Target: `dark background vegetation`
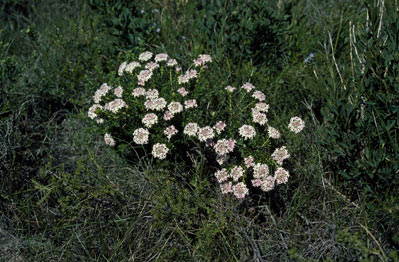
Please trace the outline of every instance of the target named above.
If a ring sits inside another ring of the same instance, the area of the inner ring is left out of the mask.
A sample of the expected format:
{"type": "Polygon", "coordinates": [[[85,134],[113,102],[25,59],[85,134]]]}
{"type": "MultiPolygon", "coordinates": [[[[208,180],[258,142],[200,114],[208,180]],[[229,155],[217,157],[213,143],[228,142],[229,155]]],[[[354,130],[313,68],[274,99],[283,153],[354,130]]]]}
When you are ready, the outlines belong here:
{"type": "Polygon", "coordinates": [[[399,153],[399,25],[397,1],[320,1],[316,0],[282,1],[177,0],[173,1],[71,0],[2,0],[0,7],[0,261],[398,261],[399,253],[399,153]],[[86,118],[94,90],[107,80],[107,74],[116,70],[127,54],[145,51],[166,52],[187,66],[197,54],[210,53],[216,65],[211,77],[220,81],[219,85],[236,84],[249,80],[266,93],[276,124],[287,122],[292,114],[306,119],[306,130],[290,145],[296,153],[289,162],[291,176],[289,183],[268,194],[259,194],[242,201],[221,195],[212,175],[200,161],[189,174],[172,165],[161,169],[149,160],[126,160],[105,145],[93,122],[86,118]]]}

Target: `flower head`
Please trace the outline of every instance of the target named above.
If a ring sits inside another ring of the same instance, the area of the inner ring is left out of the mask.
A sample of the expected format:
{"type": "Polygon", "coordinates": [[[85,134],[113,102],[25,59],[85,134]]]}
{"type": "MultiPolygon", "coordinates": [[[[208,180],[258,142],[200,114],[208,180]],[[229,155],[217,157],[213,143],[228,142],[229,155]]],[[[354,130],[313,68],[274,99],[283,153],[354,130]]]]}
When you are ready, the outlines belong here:
{"type": "Polygon", "coordinates": [[[153,74],[151,70],[142,70],[137,77],[138,77],[138,81],[144,83],[150,79],[151,79],[152,75],[153,74]]]}
{"type": "Polygon", "coordinates": [[[114,93],[116,97],[121,98],[122,98],[123,88],[124,87],[119,86],[118,87],[114,89],[114,93]]]}
{"type": "Polygon", "coordinates": [[[251,139],[256,135],[256,133],[255,128],[249,125],[243,125],[243,126],[239,128],[239,132],[240,136],[244,138],[244,140],[251,139]]]}
{"type": "Polygon", "coordinates": [[[231,93],[237,88],[231,86],[227,86],[226,88],[225,86],[225,90],[226,90],[231,93]]]}
{"type": "Polygon", "coordinates": [[[283,168],[281,167],[280,167],[275,171],[274,176],[275,179],[277,184],[284,184],[288,182],[289,174],[289,172],[283,168]]]}
{"type": "Polygon", "coordinates": [[[244,159],[245,166],[248,168],[256,166],[255,165],[253,156],[249,156],[245,158],[244,159]]]}
{"type": "Polygon", "coordinates": [[[219,155],[225,155],[233,151],[235,146],[235,141],[230,138],[229,140],[225,139],[218,140],[214,146],[214,148],[215,152],[219,155]]]}
{"type": "Polygon", "coordinates": [[[97,114],[95,113],[98,108],[103,109],[103,107],[102,106],[98,104],[95,104],[91,106],[88,111],[88,117],[92,119],[96,118],[97,116],[97,114]]]}
{"type": "Polygon", "coordinates": [[[179,93],[184,97],[184,96],[188,95],[188,91],[184,88],[182,88],[184,87],[180,88],[176,91],[179,93]]]}
{"type": "Polygon", "coordinates": [[[170,141],[170,138],[174,135],[178,133],[178,130],[174,127],[176,126],[172,125],[168,127],[164,130],[164,133],[167,137],[170,141]]]}
{"type": "Polygon", "coordinates": [[[135,68],[140,67],[140,63],[136,62],[129,62],[131,63],[127,64],[127,66],[126,66],[124,71],[130,73],[132,73],[135,68]]]}
{"type": "Polygon", "coordinates": [[[143,128],[138,128],[140,129],[136,129],[133,133],[133,141],[137,144],[141,145],[146,144],[148,143],[149,133],[149,131],[148,130],[143,128]]]}
{"type": "Polygon", "coordinates": [[[227,183],[220,184],[220,186],[222,194],[226,194],[234,192],[233,191],[232,186],[232,182],[225,182],[227,183]]]}
{"type": "Polygon", "coordinates": [[[219,121],[214,125],[213,129],[214,128],[217,134],[219,134],[225,129],[226,125],[223,121],[219,121]]]}
{"type": "Polygon", "coordinates": [[[152,53],[148,51],[144,52],[139,55],[139,60],[145,62],[151,59],[153,54],[154,53],[152,53]]]}
{"type": "Polygon", "coordinates": [[[167,64],[166,62],[167,66],[172,67],[176,65],[177,65],[177,61],[174,59],[168,59],[167,64]]]}
{"type": "Polygon", "coordinates": [[[254,178],[264,178],[268,176],[269,174],[269,167],[265,164],[257,163],[254,167],[254,178]]]}
{"type": "Polygon", "coordinates": [[[135,97],[144,96],[146,95],[146,90],[143,88],[140,87],[138,88],[133,89],[132,95],[135,97]]]}
{"type": "Polygon", "coordinates": [[[157,115],[156,115],[153,113],[148,113],[150,114],[146,114],[142,120],[143,124],[147,127],[150,128],[155,124],[159,121],[158,120],[157,115]]]}
{"type": "Polygon", "coordinates": [[[166,158],[166,156],[169,151],[169,150],[165,144],[158,143],[154,145],[152,151],[152,155],[156,158],[161,159],[161,160],[166,158]]]}
{"type": "Polygon", "coordinates": [[[261,185],[261,189],[265,192],[267,192],[273,189],[275,185],[275,178],[272,176],[268,176],[263,179],[262,180],[261,185]]]}
{"type": "Polygon", "coordinates": [[[186,100],[184,103],[185,109],[195,108],[197,107],[197,103],[195,99],[191,99],[193,100],[186,100]]]}
{"type": "Polygon", "coordinates": [[[241,88],[247,90],[245,91],[249,92],[255,88],[251,83],[248,82],[246,83],[242,86],[241,87],[241,88]]]}
{"type": "Polygon", "coordinates": [[[270,138],[276,139],[280,138],[280,134],[278,130],[270,126],[268,126],[268,133],[270,138]]]}
{"type": "Polygon", "coordinates": [[[234,166],[230,171],[230,176],[234,181],[238,181],[244,174],[244,169],[240,166],[234,166]]]}
{"type": "Polygon", "coordinates": [[[289,128],[292,132],[297,133],[301,132],[305,126],[305,122],[301,119],[298,117],[294,117],[290,119],[289,128]]]}
{"type": "Polygon", "coordinates": [[[221,183],[227,181],[229,176],[227,171],[224,167],[223,169],[219,170],[215,173],[215,175],[219,183],[221,183]]]}
{"type": "Polygon", "coordinates": [[[212,139],[214,136],[213,130],[210,126],[206,126],[202,128],[199,128],[198,133],[198,139],[203,142],[204,142],[209,139],[212,139]]]}
{"type": "Polygon", "coordinates": [[[174,115],[175,114],[179,113],[183,111],[183,107],[180,102],[172,102],[168,105],[168,109],[170,113],[174,115]]]}
{"type": "Polygon", "coordinates": [[[191,136],[196,136],[199,128],[197,123],[188,123],[185,127],[183,133],[188,135],[191,136]]]}
{"type": "Polygon", "coordinates": [[[252,95],[253,97],[259,101],[264,101],[266,98],[265,94],[263,92],[259,91],[255,91],[252,95]]]}
{"type": "Polygon", "coordinates": [[[161,54],[157,54],[154,59],[155,61],[156,62],[160,62],[169,60],[168,59],[168,55],[165,53],[159,53],[161,54]]]}
{"type": "Polygon", "coordinates": [[[104,105],[104,109],[110,111],[114,113],[118,112],[119,110],[125,107],[127,107],[126,102],[125,104],[124,100],[118,98],[104,105]]]}
{"type": "Polygon", "coordinates": [[[291,156],[290,155],[288,152],[288,151],[285,146],[282,147],[278,148],[273,152],[272,157],[279,165],[282,165],[283,161],[291,156]]]}
{"type": "Polygon", "coordinates": [[[268,104],[261,102],[260,102],[255,105],[255,109],[260,112],[266,112],[264,113],[268,112],[269,106],[268,104]]]}
{"type": "Polygon", "coordinates": [[[104,138],[105,143],[110,146],[114,146],[115,144],[115,142],[111,135],[109,133],[105,133],[104,138]]]}
{"type": "Polygon", "coordinates": [[[152,71],[158,68],[159,68],[159,64],[154,62],[148,62],[145,66],[145,68],[152,71]]]}
{"type": "Polygon", "coordinates": [[[235,184],[233,187],[233,192],[236,197],[240,199],[245,198],[245,197],[249,192],[248,188],[246,186],[243,182],[242,182],[235,184]]]}
{"type": "Polygon", "coordinates": [[[118,75],[121,76],[124,72],[125,69],[127,65],[127,62],[125,61],[119,66],[118,71],[118,75]]]}

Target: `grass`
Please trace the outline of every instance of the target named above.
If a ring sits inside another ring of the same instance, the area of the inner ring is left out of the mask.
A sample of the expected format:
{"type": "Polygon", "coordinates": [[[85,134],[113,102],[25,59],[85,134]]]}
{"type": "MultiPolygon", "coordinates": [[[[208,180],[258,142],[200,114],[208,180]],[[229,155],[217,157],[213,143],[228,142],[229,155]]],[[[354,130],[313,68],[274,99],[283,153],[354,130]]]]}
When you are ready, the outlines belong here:
{"type": "Polygon", "coordinates": [[[247,1],[214,1],[211,6],[207,1],[143,1],[122,5],[123,1],[9,1],[0,5],[1,22],[0,35],[1,100],[0,107],[1,128],[0,203],[0,261],[398,261],[399,237],[396,226],[399,221],[397,195],[383,193],[371,199],[359,189],[358,194],[347,191],[345,180],[337,179],[336,171],[330,166],[336,155],[329,153],[319,139],[328,127],[323,109],[328,97],[338,96],[341,89],[354,79],[350,59],[349,22],[361,28],[366,15],[363,2],[339,1],[289,1],[283,6],[280,1],[256,1],[247,9],[247,1]],[[240,201],[222,195],[200,157],[191,172],[181,171],[177,165],[171,170],[163,170],[146,158],[129,161],[104,144],[94,124],[85,117],[93,91],[106,80],[108,72],[115,71],[125,54],[147,50],[164,52],[182,61],[189,61],[199,53],[211,53],[217,66],[208,80],[222,85],[242,83],[249,80],[266,93],[268,101],[275,110],[272,117],[283,123],[294,113],[306,119],[306,133],[292,144],[296,152],[289,164],[291,176],[289,183],[268,194],[262,194],[240,201]],[[269,23],[273,24],[268,39],[258,31],[269,23]],[[316,55],[313,63],[303,63],[311,51],[316,55]],[[255,40],[263,36],[261,45],[255,40]]]}

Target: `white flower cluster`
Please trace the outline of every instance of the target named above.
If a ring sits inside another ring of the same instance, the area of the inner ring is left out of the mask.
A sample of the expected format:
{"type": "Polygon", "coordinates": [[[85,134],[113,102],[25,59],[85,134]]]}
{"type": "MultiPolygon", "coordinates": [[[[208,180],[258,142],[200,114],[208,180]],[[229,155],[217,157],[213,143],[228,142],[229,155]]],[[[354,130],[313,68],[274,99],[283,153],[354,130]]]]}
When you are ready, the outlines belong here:
{"type": "Polygon", "coordinates": [[[185,74],[179,76],[178,79],[178,83],[181,84],[187,83],[192,79],[196,78],[198,74],[196,70],[194,69],[190,69],[192,70],[188,70],[185,74]]]}
{"type": "Polygon", "coordinates": [[[143,145],[148,143],[149,137],[149,131],[147,129],[141,128],[137,128],[133,133],[133,140],[136,144],[143,145]]]}
{"type": "Polygon", "coordinates": [[[200,54],[198,58],[194,60],[194,65],[197,66],[203,66],[208,63],[212,62],[212,59],[210,55],[204,54],[200,54]]]}
{"type": "MultiPolygon", "coordinates": [[[[249,113],[243,117],[241,113],[237,117],[251,123],[242,122],[237,128],[231,121],[217,121],[201,127],[197,122],[184,121],[182,126],[178,121],[191,118],[188,109],[198,108],[197,99],[189,99],[196,91],[191,84],[184,87],[177,85],[189,83],[191,79],[197,79],[199,74],[196,69],[182,70],[175,59],[171,59],[166,53],[156,54],[147,51],[140,54],[137,61],[123,62],[118,69],[118,75],[123,76],[122,80],[125,81],[129,78],[136,79],[134,88],[118,86],[114,89],[105,83],[98,89],[93,97],[94,103],[88,110],[88,117],[100,123],[106,122],[106,118],[117,119],[117,116],[108,112],[117,113],[127,106],[126,101],[133,107],[122,111],[124,117],[134,111],[141,115],[142,127],[136,127],[132,134],[134,143],[138,145],[152,145],[152,157],[159,159],[165,159],[169,153],[169,145],[185,136],[196,139],[212,150],[221,169],[216,171],[215,175],[223,194],[231,193],[237,198],[245,198],[249,193],[250,187],[257,187],[266,192],[272,190],[276,185],[288,183],[289,173],[282,166],[284,161],[291,156],[285,146],[275,149],[270,158],[259,153],[264,148],[270,148],[270,139],[277,139],[281,137],[279,130],[269,125],[268,116],[269,106],[266,101],[266,95],[249,82],[245,83],[239,88],[227,86],[223,89],[228,93],[231,114],[235,114],[231,107],[241,107],[240,112],[249,113]],[[176,77],[170,77],[171,84],[165,89],[166,85],[155,87],[155,82],[150,81],[155,73],[161,74],[166,71],[168,76],[173,73],[176,77]],[[172,100],[167,99],[166,93],[171,93],[172,100]],[[170,121],[166,126],[159,121],[170,121]],[[254,155],[243,155],[249,152],[254,155]],[[255,147],[256,151],[248,151],[255,147]],[[263,145],[253,145],[259,142],[263,145]],[[237,163],[242,157],[242,163],[237,163]],[[126,90],[133,90],[129,94],[126,90]],[[240,101],[235,103],[237,97],[240,101]],[[248,99],[253,100],[247,104],[248,99]],[[250,185],[245,184],[250,181],[250,185]]],[[[292,117],[287,129],[295,133],[301,132],[305,126],[305,122],[298,117],[292,117]]],[[[194,66],[204,68],[213,61],[209,55],[203,54],[194,60],[194,66]]],[[[115,141],[108,132],[104,137],[105,143],[111,146],[115,146],[115,141]]],[[[214,114],[210,112],[213,120],[214,114]]]]}

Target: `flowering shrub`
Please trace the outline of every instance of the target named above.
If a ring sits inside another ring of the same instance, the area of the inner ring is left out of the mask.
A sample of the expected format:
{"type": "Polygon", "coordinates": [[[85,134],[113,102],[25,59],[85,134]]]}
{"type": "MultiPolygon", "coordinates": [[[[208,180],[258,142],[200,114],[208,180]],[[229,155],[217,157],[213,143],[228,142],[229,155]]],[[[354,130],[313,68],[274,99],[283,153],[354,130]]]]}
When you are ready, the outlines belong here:
{"type": "MultiPolygon", "coordinates": [[[[217,89],[216,92],[209,92],[209,84],[200,77],[212,63],[212,57],[204,54],[195,59],[191,68],[185,71],[179,66],[176,60],[172,59],[166,54],[154,55],[147,51],[138,55],[138,61],[123,62],[118,69],[118,76],[113,81],[114,88],[106,83],[102,84],[93,96],[94,104],[89,108],[88,116],[96,121],[103,129],[105,143],[111,146],[124,145],[131,146],[140,157],[150,153],[154,159],[164,160],[169,158],[180,160],[185,159],[188,153],[195,148],[207,151],[206,157],[215,160],[215,165],[219,165],[214,175],[220,184],[222,193],[233,193],[236,198],[243,198],[248,195],[250,187],[258,187],[265,191],[271,191],[276,185],[287,183],[290,173],[282,167],[284,160],[291,156],[285,146],[271,148],[277,145],[282,134],[274,127],[270,126],[267,116],[270,107],[266,102],[266,95],[250,83],[245,83],[239,88],[229,86],[217,89]]],[[[298,134],[304,127],[304,121],[294,116],[286,129],[298,134]]]]}

